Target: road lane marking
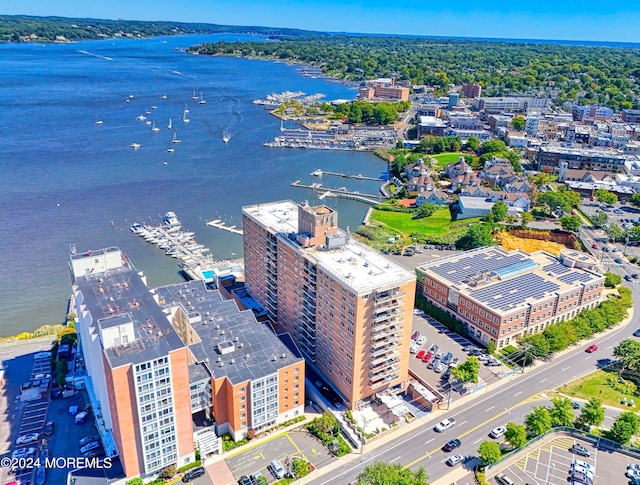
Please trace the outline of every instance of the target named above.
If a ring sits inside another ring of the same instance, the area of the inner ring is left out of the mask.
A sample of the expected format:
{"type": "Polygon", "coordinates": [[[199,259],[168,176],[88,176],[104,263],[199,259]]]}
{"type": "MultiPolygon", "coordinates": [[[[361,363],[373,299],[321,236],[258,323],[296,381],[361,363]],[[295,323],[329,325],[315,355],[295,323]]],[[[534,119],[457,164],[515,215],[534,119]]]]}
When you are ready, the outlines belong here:
{"type": "Polygon", "coordinates": [[[471,444],[475,444],[474,445],[478,443],[484,439],[485,438],[480,437],[482,438],[480,438],[471,444]]]}
{"type": "Polygon", "coordinates": [[[565,371],[569,369],[571,367],[569,366],[561,369],[563,370],[561,371],[565,371]]]}
{"type": "Polygon", "coordinates": [[[495,406],[492,406],[487,409],[486,410],[485,412],[487,412],[495,408],[495,406]]]}
{"type": "Polygon", "coordinates": [[[543,383],[544,382],[549,379],[547,378],[545,378],[541,380],[540,379],[539,383],[543,383]]]}
{"type": "Polygon", "coordinates": [[[392,460],[390,460],[390,463],[395,463],[393,462],[397,461],[401,459],[401,456],[398,457],[392,460]]]}
{"type": "Polygon", "coordinates": [[[425,442],[425,444],[429,444],[431,442],[435,440],[435,438],[433,438],[425,442]]]}
{"type": "Polygon", "coordinates": [[[518,395],[522,394],[522,391],[517,392],[515,395],[514,393],[514,397],[518,396],[518,395]]]}
{"type": "Polygon", "coordinates": [[[460,423],[459,422],[459,426],[461,426],[467,423],[466,419],[465,421],[464,421],[460,423]]]}

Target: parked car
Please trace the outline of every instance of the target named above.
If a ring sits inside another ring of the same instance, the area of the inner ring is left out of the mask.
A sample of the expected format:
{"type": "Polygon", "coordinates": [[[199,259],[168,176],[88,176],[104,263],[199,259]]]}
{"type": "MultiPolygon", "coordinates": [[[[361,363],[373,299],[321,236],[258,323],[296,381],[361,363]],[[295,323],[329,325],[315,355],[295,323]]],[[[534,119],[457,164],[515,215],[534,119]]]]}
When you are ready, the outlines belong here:
{"type": "Polygon", "coordinates": [[[247,476],[242,475],[238,480],[238,484],[241,485],[252,485],[252,483],[251,479],[247,476]]]}
{"type": "Polygon", "coordinates": [[[422,349],[416,354],[416,358],[422,360],[425,355],[427,352],[426,350],[422,349]]]}
{"type": "Polygon", "coordinates": [[[574,471],[569,475],[569,479],[584,485],[592,485],[592,480],[584,474],[579,472],[574,471]]]}
{"type": "Polygon", "coordinates": [[[411,340],[415,341],[420,336],[420,332],[418,331],[414,331],[411,336],[411,340]]]}
{"type": "Polygon", "coordinates": [[[437,373],[442,373],[447,367],[444,363],[440,362],[435,368],[434,371],[437,373]]]}
{"type": "Polygon", "coordinates": [[[442,432],[454,426],[456,422],[454,418],[447,418],[438,423],[433,429],[437,432],[442,432]]]}
{"type": "Polygon", "coordinates": [[[598,350],[598,346],[595,344],[593,344],[588,347],[587,346],[586,352],[588,353],[592,353],[598,350]]]}
{"type": "Polygon", "coordinates": [[[438,352],[439,348],[437,345],[434,344],[430,347],[429,352],[430,352],[434,354],[434,355],[438,352]]]}
{"type": "Polygon", "coordinates": [[[571,401],[571,405],[573,409],[580,409],[580,404],[577,402],[573,401],[572,403],[571,401]]]}
{"type": "Polygon", "coordinates": [[[628,281],[632,281],[632,277],[631,276],[627,274],[628,275],[624,275],[624,280],[630,282],[628,281]]]}
{"type": "Polygon", "coordinates": [[[582,445],[577,443],[576,443],[572,446],[571,451],[575,454],[576,454],[580,456],[589,457],[590,453],[588,449],[582,445]]]}
{"type": "Polygon", "coordinates": [[[424,363],[428,363],[432,360],[433,356],[434,355],[430,352],[426,352],[422,360],[424,363]]]}
{"type": "Polygon", "coordinates": [[[481,354],[477,356],[477,359],[481,362],[485,362],[489,360],[490,356],[487,354],[481,354]]]}
{"type": "Polygon", "coordinates": [[[435,369],[435,368],[440,362],[438,359],[434,358],[428,363],[427,368],[430,369],[435,369]]]}
{"type": "Polygon", "coordinates": [[[447,365],[451,362],[453,356],[452,353],[448,352],[449,353],[446,353],[442,359],[442,364],[447,365]]]}
{"type": "Polygon", "coordinates": [[[35,455],[35,449],[32,447],[22,447],[24,448],[19,448],[13,451],[12,455],[12,459],[17,460],[21,459],[22,458],[27,458],[32,456],[35,455]]]}
{"type": "Polygon", "coordinates": [[[253,483],[257,485],[259,482],[261,477],[265,478],[264,477],[262,473],[258,471],[258,472],[253,473],[250,477],[252,479],[253,483]]]}
{"type": "Polygon", "coordinates": [[[434,355],[436,356],[434,357],[441,360],[445,353],[444,351],[439,349],[434,355]]]}
{"type": "Polygon", "coordinates": [[[417,338],[416,343],[419,345],[423,345],[426,343],[427,339],[427,337],[423,335],[417,338]]]}
{"type": "Polygon", "coordinates": [[[500,437],[504,435],[506,431],[506,427],[504,426],[499,426],[495,428],[489,433],[490,437],[495,439],[500,437]]]}
{"type": "Polygon", "coordinates": [[[412,343],[410,347],[410,353],[414,353],[413,354],[417,353],[420,349],[420,346],[416,343],[412,343]]]}
{"type": "Polygon", "coordinates": [[[81,448],[80,452],[84,454],[92,450],[94,450],[102,446],[101,445],[100,443],[96,441],[93,442],[89,443],[81,448]]]}
{"type": "Polygon", "coordinates": [[[55,425],[53,421],[49,421],[45,424],[43,432],[46,436],[50,436],[53,434],[55,425]]]}
{"type": "Polygon", "coordinates": [[[485,366],[490,367],[494,367],[499,366],[501,365],[500,361],[493,359],[495,360],[487,360],[489,361],[485,362],[485,366]]]}
{"type": "Polygon", "coordinates": [[[443,447],[443,451],[448,452],[449,452],[461,446],[461,442],[459,439],[455,439],[447,442],[443,447]]]}
{"type": "Polygon", "coordinates": [[[26,390],[32,387],[32,381],[26,381],[21,385],[21,389],[24,390],[26,390]]]}
{"type": "Polygon", "coordinates": [[[450,466],[454,466],[460,463],[464,460],[464,459],[463,455],[458,454],[451,456],[446,462],[446,464],[450,466]]]}
{"type": "Polygon", "coordinates": [[[188,470],[182,478],[182,483],[187,483],[191,481],[204,475],[206,470],[202,467],[197,467],[190,470],[188,470]]]}
{"type": "Polygon", "coordinates": [[[458,365],[460,360],[457,357],[453,359],[449,365],[450,368],[456,368],[458,365]]]}
{"type": "Polygon", "coordinates": [[[85,455],[82,455],[86,458],[97,458],[101,457],[105,455],[104,449],[101,447],[89,451],[83,454],[85,455]]]}
{"type": "Polygon", "coordinates": [[[82,447],[92,442],[100,441],[98,436],[88,436],[79,440],[78,444],[81,448],[82,447]]]}
{"type": "Polygon", "coordinates": [[[17,438],[16,443],[17,445],[21,445],[28,444],[36,442],[40,439],[40,434],[38,433],[28,433],[23,435],[22,435],[17,438]]]}

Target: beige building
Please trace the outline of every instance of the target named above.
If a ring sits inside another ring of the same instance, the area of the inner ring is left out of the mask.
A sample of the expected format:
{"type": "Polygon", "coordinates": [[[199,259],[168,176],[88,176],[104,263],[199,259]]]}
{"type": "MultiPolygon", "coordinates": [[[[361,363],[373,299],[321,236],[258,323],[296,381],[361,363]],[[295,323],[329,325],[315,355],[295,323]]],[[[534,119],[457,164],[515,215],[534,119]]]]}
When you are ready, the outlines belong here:
{"type": "Polygon", "coordinates": [[[328,380],[352,409],[358,402],[386,389],[405,387],[407,379],[412,315],[416,279],[415,275],[353,239],[338,227],[338,213],[325,206],[309,206],[288,200],[243,207],[243,222],[246,286],[249,291],[264,307],[279,331],[289,333],[302,352],[308,364],[328,380]]]}

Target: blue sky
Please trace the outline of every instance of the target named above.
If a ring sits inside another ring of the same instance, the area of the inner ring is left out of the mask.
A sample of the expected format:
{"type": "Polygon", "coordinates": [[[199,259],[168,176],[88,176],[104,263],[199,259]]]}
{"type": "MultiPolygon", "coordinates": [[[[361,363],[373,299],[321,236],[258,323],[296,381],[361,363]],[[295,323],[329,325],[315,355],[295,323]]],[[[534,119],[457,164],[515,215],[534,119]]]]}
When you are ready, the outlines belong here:
{"type": "Polygon", "coordinates": [[[327,31],[448,36],[606,41],[640,42],[640,7],[637,1],[621,0],[611,3],[592,0],[545,0],[521,1],[489,0],[485,2],[465,0],[442,1],[424,0],[355,1],[317,0],[119,0],[24,0],[7,2],[0,9],[1,14],[55,15],[69,17],[116,18],[146,20],[167,20],[242,25],[257,25],[327,31]]]}

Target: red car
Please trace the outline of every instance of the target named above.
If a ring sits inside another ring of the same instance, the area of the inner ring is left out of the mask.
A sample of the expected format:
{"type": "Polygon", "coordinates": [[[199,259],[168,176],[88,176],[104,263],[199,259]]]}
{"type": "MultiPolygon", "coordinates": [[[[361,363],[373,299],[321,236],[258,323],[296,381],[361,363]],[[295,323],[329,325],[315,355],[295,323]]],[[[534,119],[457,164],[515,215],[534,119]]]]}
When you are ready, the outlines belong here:
{"type": "Polygon", "coordinates": [[[424,356],[422,360],[425,364],[426,363],[430,362],[433,357],[433,353],[429,352],[427,352],[424,356]]]}
{"type": "Polygon", "coordinates": [[[598,349],[597,345],[593,344],[588,347],[587,346],[586,352],[588,353],[592,353],[598,350],[598,349]]]}
{"type": "Polygon", "coordinates": [[[599,249],[599,246],[595,243],[593,243],[592,246],[593,249],[599,249]]]}
{"type": "Polygon", "coordinates": [[[416,356],[417,359],[422,359],[426,353],[426,350],[423,349],[419,351],[416,356]]]}

